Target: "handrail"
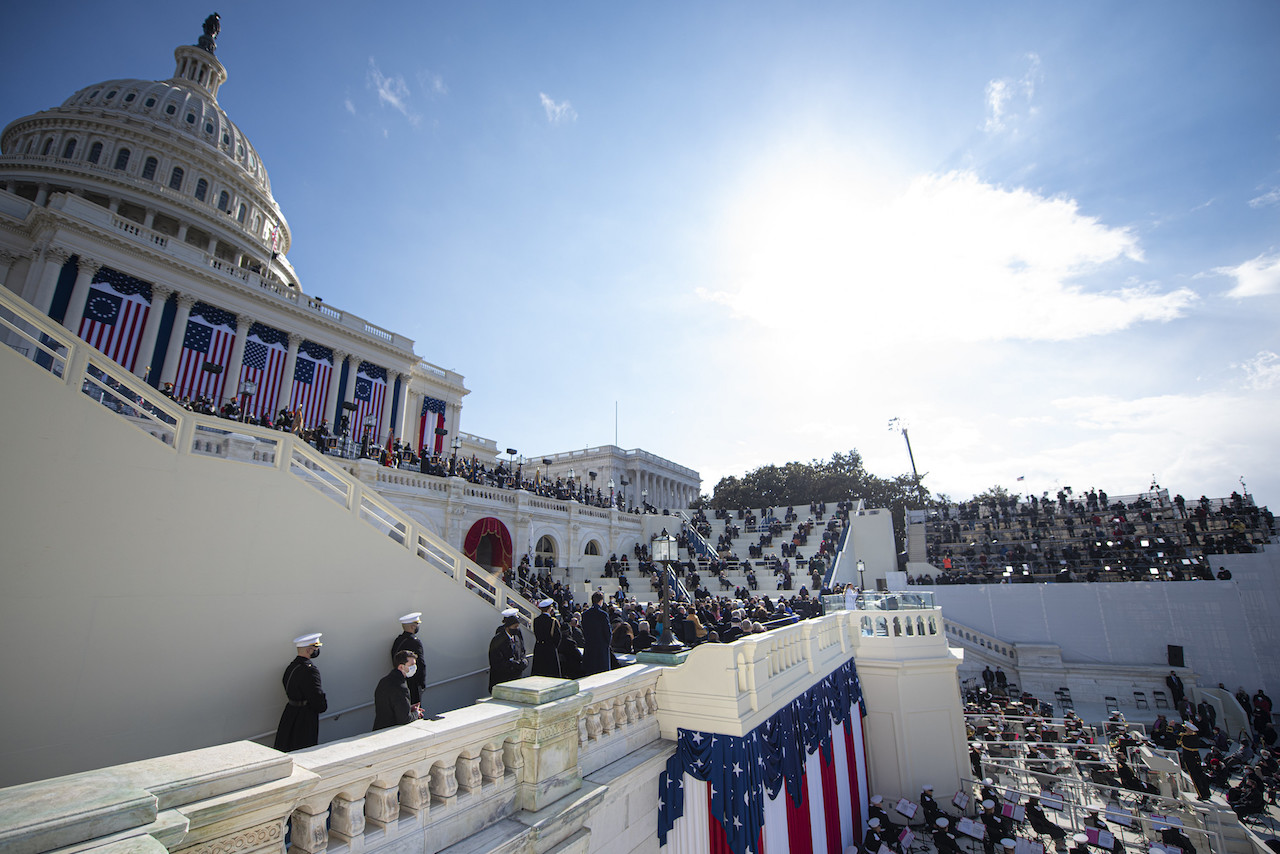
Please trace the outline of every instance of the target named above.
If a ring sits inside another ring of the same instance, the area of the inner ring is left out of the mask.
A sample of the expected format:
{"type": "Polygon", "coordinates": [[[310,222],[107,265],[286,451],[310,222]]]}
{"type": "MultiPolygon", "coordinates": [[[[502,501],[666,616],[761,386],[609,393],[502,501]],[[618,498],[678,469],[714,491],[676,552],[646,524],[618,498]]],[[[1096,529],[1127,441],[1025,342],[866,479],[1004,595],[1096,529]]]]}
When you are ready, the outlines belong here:
{"type": "Polygon", "coordinates": [[[0,328],[11,350],[26,350],[25,356],[72,388],[80,390],[127,422],[151,434],[176,454],[196,455],[209,434],[226,437],[238,435],[256,443],[253,462],[268,465],[317,489],[363,521],[389,536],[393,541],[500,610],[514,606],[529,623],[537,610],[526,598],[385,499],[377,491],[325,457],[294,434],[188,411],[3,287],[0,291],[0,328]]]}

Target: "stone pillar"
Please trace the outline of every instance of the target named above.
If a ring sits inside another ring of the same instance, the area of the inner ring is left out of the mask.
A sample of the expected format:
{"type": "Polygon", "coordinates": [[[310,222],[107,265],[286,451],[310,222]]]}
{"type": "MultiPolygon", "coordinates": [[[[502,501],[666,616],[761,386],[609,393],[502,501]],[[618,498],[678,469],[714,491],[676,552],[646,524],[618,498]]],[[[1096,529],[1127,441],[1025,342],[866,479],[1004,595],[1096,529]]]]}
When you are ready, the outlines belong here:
{"type": "Polygon", "coordinates": [[[348,354],[334,348],[333,353],[333,366],[331,371],[325,404],[326,408],[333,417],[330,419],[331,431],[336,433],[342,413],[340,405],[340,397],[341,391],[339,384],[343,366],[348,354]]]}
{"type": "Polygon", "coordinates": [[[418,452],[417,442],[420,428],[421,396],[417,393],[409,390],[410,378],[406,377],[405,381],[404,407],[402,411],[402,439],[415,447],[413,451],[418,452]]]}
{"type": "Polygon", "coordinates": [[[165,285],[152,285],[150,306],[135,360],[134,374],[146,381],[153,366],[152,359],[165,305],[172,289],[165,285]]]}
{"type": "Polygon", "coordinates": [[[60,272],[71,254],[64,248],[52,246],[46,248],[43,253],[44,265],[39,274],[38,285],[31,302],[36,309],[47,315],[50,310],[60,272]]]}
{"type": "Polygon", "coordinates": [[[148,207],[145,212],[144,221],[143,226],[148,229],[153,229],[156,214],[156,210],[148,207]]]}
{"type": "Polygon", "coordinates": [[[503,764],[518,769],[518,807],[535,813],[556,800],[581,788],[582,776],[578,758],[578,718],[590,698],[590,694],[579,694],[578,682],[544,677],[529,677],[494,686],[493,701],[519,706],[524,710],[518,725],[517,758],[503,764]]]}
{"type": "Polygon", "coordinates": [[[13,265],[21,256],[16,252],[6,249],[0,249],[0,285],[4,284],[7,280],[13,265]]]}
{"type": "MultiPolygon", "coordinates": [[[[239,384],[245,346],[248,333],[255,319],[244,315],[238,315],[236,323],[236,335],[226,372],[227,376],[223,386],[223,398],[239,398],[239,384]]],[[[217,401],[214,406],[221,406],[224,401],[217,401]]]]}
{"type": "Polygon", "coordinates": [[[81,256],[78,261],[78,269],[77,276],[63,322],[64,327],[74,334],[78,334],[78,329],[82,319],[87,300],[87,296],[93,278],[101,267],[100,263],[91,258],[81,256]]]}
{"type": "Polygon", "coordinates": [[[380,435],[374,437],[375,443],[383,444],[391,431],[391,417],[396,378],[400,376],[398,372],[387,370],[387,383],[384,395],[380,422],[380,435]]]}
{"type": "Polygon", "coordinates": [[[401,374],[401,383],[399,409],[396,421],[396,428],[403,442],[410,437],[416,436],[415,424],[411,424],[411,414],[413,410],[410,405],[410,390],[411,374],[401,374]]]}
{"type": "Polygon", "coordinates": [[[190,312],[197,300],[193,295],[177,293],[177,309],[171,333],[162,368],[161,383],[176,383],[179,360],[190,312]]]}
{"type": "Polygon", "coordinates": [[[121,201],[121,197],[110,197],[108,207],[109,211],[114,214],[118,212],[121,201]]]}
{"type": "Polygon", "coordinates": [[[33,204],[37,207],[43,207],[47,203],[49,192],[49,186],[45,183],[38,184],[37,194],[33,204]]]}
{"type": "Polygon", "coordinates": [[[189,223],[184,221],[180,223],[176,237],[177,241],[185,244],[189,227],[189,223]]]}
{"type": "Polygon", "coordinates": [[[289,333],[286,360],[283,368],[282,379],[272,413],[273,415],[288,406],[292,393],[298,350],[303,338],[299,333],[289,333]]]}

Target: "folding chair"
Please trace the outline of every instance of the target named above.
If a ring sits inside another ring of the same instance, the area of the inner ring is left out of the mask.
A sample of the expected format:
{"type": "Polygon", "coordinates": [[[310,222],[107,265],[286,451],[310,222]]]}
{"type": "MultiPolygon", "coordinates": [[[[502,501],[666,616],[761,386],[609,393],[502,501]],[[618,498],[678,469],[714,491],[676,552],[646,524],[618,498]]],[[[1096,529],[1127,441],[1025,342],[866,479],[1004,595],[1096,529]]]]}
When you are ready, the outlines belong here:
{"type": "Polygon", "coordinates": [[[1145,692],[1139,691],[1134,691],[1133,693],[1135,709],[1140,708],[1145,708],[1149,709],[1150,707],[1145,695],[1145,692]]]}
{"type": "Polygon", "coordinates": [[[1104,701],[1107,712],[1115,711],[1119,711],[1119,704],[1117,698],[1113,696],[1105,696],[1104,701]]]}
{"type": "Polygon", "coordinates": [[[1155,707],[1158,709],[1169,709],[1170,707],[1167,697],[1164,691],[1158,690],[1153,690],[1153,696],[1155,703],[1155,707]]]}

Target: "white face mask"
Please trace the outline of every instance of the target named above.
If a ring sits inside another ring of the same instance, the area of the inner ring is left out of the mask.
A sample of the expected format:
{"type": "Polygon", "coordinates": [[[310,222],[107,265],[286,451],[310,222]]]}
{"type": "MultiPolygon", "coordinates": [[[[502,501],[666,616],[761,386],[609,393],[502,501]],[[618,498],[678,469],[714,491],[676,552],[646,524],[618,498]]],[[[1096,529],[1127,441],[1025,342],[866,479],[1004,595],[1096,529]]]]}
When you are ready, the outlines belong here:
{"type": "Polygon", "coordinates": [[[410,664],[405,672],[405,677],[411,677],[416,674],[417,668],[417,664],[410,664]]]}

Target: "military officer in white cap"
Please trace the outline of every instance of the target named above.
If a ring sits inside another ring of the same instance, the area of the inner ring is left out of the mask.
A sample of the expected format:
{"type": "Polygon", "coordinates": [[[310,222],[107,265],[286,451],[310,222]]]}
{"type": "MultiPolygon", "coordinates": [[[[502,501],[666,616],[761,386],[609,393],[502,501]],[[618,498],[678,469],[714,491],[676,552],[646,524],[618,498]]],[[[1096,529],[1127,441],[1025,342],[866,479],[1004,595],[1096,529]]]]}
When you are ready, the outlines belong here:
{"type": "Polygon", "coordinates": [[[322,633],[311,633],[294,638],[297,655],[285,670],[282,680],[287,698],[287,704],[283,712],[277,729],[274,747],[279,750],[289,751],[315,746],[318,742],[319,716],[327,710],[327,699],[322,689],[320,674],[312,660],[320,655],[322,633]]]}
{"type": "Polygon", "coordinates": [[[533,629],[535,640],[533,655],[532,675],[557,678],[562,676],[558,652],[561,639],[561,632],[559,624],[554,615],[555,600],[549,598],[545,598],[537,603],[541,613],[533,621],[533,629]]]}
{"type": "Polygon", "coordinates": [[[503,622],[497,629],[489,647],[489,661],[490,665],[489,684],[489,691],[497,684],[518,679],[522,676],[526,663],[525,647],[519,624],[518,610],[513,607],[502,611],[503,622]]]}
{"type": "Polygon", "coordinates": [[[403,631],[393,642],[391,653],[393,664],[397,652],[404,650],[414,653],[417,664],[417,671],[407,679],[411,706],[419,707],[426,682],[425,667],[425,653],[423,645],[417,636],[421,626],[421,612],[413,612],[398,618],[403,631]]]}

